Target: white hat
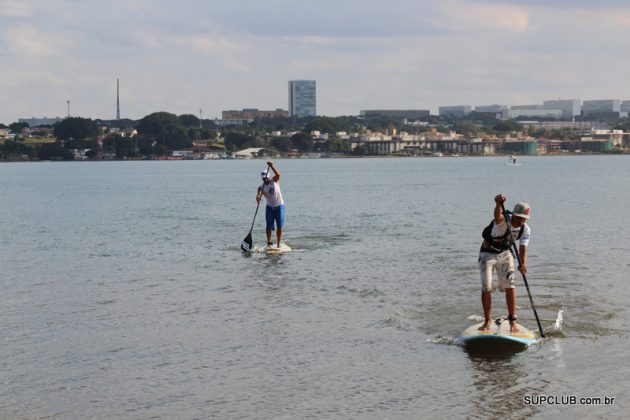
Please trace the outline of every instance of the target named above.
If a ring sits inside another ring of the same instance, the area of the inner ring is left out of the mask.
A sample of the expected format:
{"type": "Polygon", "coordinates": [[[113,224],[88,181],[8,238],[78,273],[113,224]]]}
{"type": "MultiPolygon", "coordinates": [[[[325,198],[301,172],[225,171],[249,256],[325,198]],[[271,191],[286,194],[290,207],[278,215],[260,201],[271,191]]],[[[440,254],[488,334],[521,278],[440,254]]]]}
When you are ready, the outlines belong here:
{"type": "Polygon", "coordinates": [[[514,207],[513,212],[512,212],[514,216],[517,216],[522,218],[527,219],[530,217],[530,213],[531,209],[529,205],[527,203],[523,202],[518,202],[514,207]]]}

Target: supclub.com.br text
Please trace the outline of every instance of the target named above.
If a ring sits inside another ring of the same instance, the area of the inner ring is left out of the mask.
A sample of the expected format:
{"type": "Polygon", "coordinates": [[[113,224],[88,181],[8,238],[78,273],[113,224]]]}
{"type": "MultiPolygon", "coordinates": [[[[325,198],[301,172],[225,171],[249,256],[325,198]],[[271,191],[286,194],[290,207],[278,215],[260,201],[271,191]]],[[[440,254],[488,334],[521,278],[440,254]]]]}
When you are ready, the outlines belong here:
{"type": "Polygon", "coordinates": [[[525,395],[523,398],[523,404],[526,405],[594,405],[592,406],[601,405],[608,406],[614,404],[615,397],[601,396],[603,397],[580,397],[573,395],[565,395],[561,396],[555,395],[525,395]]]}

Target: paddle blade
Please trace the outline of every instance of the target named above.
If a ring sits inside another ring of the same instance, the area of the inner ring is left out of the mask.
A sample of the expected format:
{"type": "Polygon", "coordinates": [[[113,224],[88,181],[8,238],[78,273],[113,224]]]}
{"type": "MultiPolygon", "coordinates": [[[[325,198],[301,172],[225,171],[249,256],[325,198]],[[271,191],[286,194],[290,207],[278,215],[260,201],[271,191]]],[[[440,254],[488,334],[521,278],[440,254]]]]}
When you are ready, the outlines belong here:
{"type": "Polygon", "coordinates": [[[250,252],[252,248],[253,244],[252,238],[251,231],[250,232],[242,242],[241,247],[242,250],[246,252],[250,252]]]}

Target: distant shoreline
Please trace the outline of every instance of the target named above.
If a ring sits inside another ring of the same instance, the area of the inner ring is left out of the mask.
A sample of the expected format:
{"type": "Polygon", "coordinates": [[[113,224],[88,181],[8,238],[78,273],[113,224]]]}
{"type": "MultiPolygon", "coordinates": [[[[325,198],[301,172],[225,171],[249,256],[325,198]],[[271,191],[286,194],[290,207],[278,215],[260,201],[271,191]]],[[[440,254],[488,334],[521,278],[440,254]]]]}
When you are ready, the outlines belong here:
{"type": "MultiPolygon", "coordinates": [[[[630,151],[622,151],[624,152],[606,153],[550,153],[538,155],[516,155],[512,154],[498,155],[453,155],[433,156],[429,155],[423,156],[377,155],[361,156],[347,156],[317,157],[273,157],[274,160],[293,160],[297,161],[304,160],[333,159],[382,159],[386,158],[395,159],[433,159],[456,158],[506,158],[512,156],[516,156],[517,160],[529,159],[531,158],[593,156],[625,156],[630,155],[630,151]]],[[[245,159],[177,159],[173,160],[155,159],[124,159],[102,160],[44,160],[26,159],[0,160],[0,163],[66,163],[70,162],[75,163],[91,163],[114,162],[171,162],[194,161],[233,161],[266,160],[270,157],[253,157],[245,159]]]]}

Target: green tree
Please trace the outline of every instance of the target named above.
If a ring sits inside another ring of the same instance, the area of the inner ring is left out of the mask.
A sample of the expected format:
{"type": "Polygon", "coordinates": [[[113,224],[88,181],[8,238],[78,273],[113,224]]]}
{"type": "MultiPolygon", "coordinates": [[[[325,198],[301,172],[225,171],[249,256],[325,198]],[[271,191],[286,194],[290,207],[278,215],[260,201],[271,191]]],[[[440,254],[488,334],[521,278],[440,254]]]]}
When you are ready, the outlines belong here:
{"type": "Polygon", "coordinates": [[[21,155],[29,155],[32,153],[32,149],[27,146],[22,142],[18,141],[7,140],[0,144],[0,154],[3,159],[10,159],[23,156],[21,155]]]}
{"type": "Polygon", "coordinates": [[[98,127],[95,121],[89,119],[77,117],[70,117],[72,118],[67,118],[54,125],[54,134],[57,139],[64,140],[71,140],[69,139],[81,140],[94,139],[98,134],[98,127]]]}
{"type": "Polygon", "coordinates": [[[260,147],[261,145],[259,141],[255,137],[245,134],[238,132],[232,131],[224,134],[224,142],[226,149],[233,151],[240,150],[245,148],[254,147],[260,147]]]}
{"type": "Polygon", "coordinates": [[[206,140],[211,140],[216,138],[217,137],[217,133],[216,131],[212,129],[205,128],[200,131],[200,138],[206,140]]]}
{"type": "Polygon", "coordinates": [[[291,137],[291,141],[294,147],[301,152],[310,152],[313,148],[314,142],[310,135],[306,133],[302,132],[298,132],[291,137]]]}
{"type": "Polygon", "coordinates": [[[137,140],[138,150],[141,156],[148,156],[156,154],[161,153],[162,148],[157,148],[157,141],[151,136],[139,134],[136,138],[137,140]]]}
{"type": "Polygon", "coordinates": [[[157,112],[146,116],[139,121],[138,126],[138,132],[143,138],[143,143],[151,142],[153,153],[157,152],[165,155],[169,150],[184,149],[192,146],[192,141],[187,134],[181,121],[176,115],[165,112],[157,112]]]}
{"type": "Polygon", "coordinates": [[[192,114],[183,114],[178,117],[184,127],[196,127],[194,128],[200,127],[200,122],[199,118],[192,114]]]}
{"type": "Polygon", "coordinates": [[[322,117],[316,117],[307,123],[302,131],[309,133],[313,131],[318,131],[322,133],[326,133],[333,134],[339,131],[344,131],[344,127],[347,125],[340,118],[322,117]]]}
{"type": "Polygon", "coordinates": [[[501,121],[494,125],[492,128],[495,132],[499,133],[503,133],[520,132],[523,130],[523,126],[514,120],[507,120],[505,121],[501,121]]]}
{"type": "Polygon", "coordinates": [[[72,152],[62,146],[61,142],[50,143],[42,144],[38,149],[38,155],[39,159],[44,160],[71,160],[75,157],[72,152]]]}
{"type": "Polygon", "coordinates": [[[284,137],[276,137],[272,139],[271,138],[270,144],[273,148],[277,149],[277,150],[286,152],[290,150],[293,146],[293,144],[290,138],[284,137]]]}
{"type": "Polygon", "coordinates": [[[481,130],[479,126],[475,123],[471,121],[460,121],[453,124],[453,129],[458,133],[462,134],[466,137],[476,137],[481,130]]]}
{"type": "Polygon", "coordinates": [[[324,144],[324,148],[325,152],[330,153],[344,153],[349,152],[349,142],[346,140],[333,139],[331,140],[327,140],[324,144]]]}
{"type": "Polygon", "coordinates": [[[109,136],[104,140],[103,147],[106,152],[115,154],[115,159],[122,159],[137,156],[136,149],[136,143],[134,138],[126,137],[116,134],[113,135],[109,136]]]}
{"type": "Polygon", "coordinates": [[[23,130],[24,129],[29,127],[29,124],[24,122],[16,122],[9,125],[9,127],[10,131],[15,134],[21,134],[23,130]]]}
{"type": "Polygon", "coordinates": [[[357,156],[368,155],[369,153],[368,149],[364,146],[357,146],[352,150],[352,154],[357,156]]]}

